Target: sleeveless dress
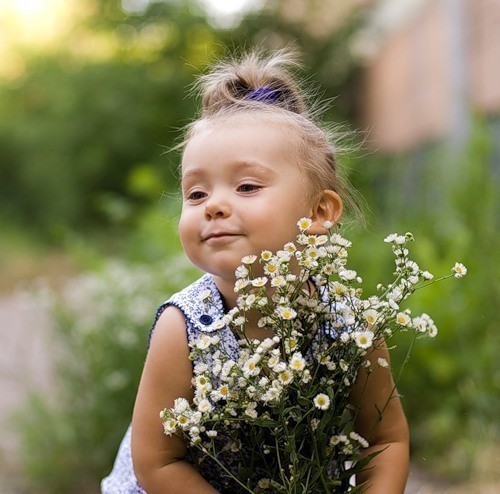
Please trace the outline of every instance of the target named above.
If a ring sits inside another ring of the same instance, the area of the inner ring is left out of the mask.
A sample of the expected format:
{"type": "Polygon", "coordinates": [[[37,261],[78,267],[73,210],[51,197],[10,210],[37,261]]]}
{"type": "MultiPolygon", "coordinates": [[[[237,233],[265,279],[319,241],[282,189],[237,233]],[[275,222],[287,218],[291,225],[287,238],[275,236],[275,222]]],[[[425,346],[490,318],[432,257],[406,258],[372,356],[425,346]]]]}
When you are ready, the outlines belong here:
{"type": "MultiPolygon", "coordinates": [[[[182,312],[185,318],[188,342],[191,346],[202,333],[217,333],[224,347],[225,352],[231,359],[238,360],[240,346],[236,336],[228,326],[218,327],[213,324],[222,318],[225,312],[222,297],[211,274],[205,274],[199,279],[181,291],[175,294],[158,308],[151,331],[150,338],[160,316],[167,307],[175,306],[182,312]],[[206,304],[204,300],[209,292],[211,296],[211,304],[206,304]]],[[[138,482],[134,473],[131,452],[131,426],[129,426],[119,448],[112,471],[101,483],[101,494],[146,494],[138,482]]],[[[212,460],[204,456],[197,447],[188,448],[188,453],[185,460],[192,464],[212,486],[222,493],[235,494],[241,490],[237,484],[230,480],[224,470],[212,460]]],[[[232,464],[231,455],[225,455],[225,467],[237,475],[237,465],[232,464]]],[[[322,327],[316,334],[322,333],[334,338],[336,332],[331,328],[322,327]]]]}
{"type": "MultiPolygon", "coordinates": [[[[167,307],[175,306],[182,312],[185,318],[187,335],[189,344],[193,343],[201,333],[211,333],[217,331],[228,355],[232,358],[237,359],[240,348],[236,337],[227,325],[220,329],[215,329],[212,324],[224,315],[224,307],[221,295],[211,275],[205,274],[200,279],[174,295],[159,307],[151,330],[150,337],[160,316],[167,307]],[[206,297],[207,291],[210,292],[213,302],[209,305],[205,304],[202,299],[206,297]]],[[[101,483],[101,494],[146,494],[138,482],[134,473],[131,452],[131,426],[129,426],[119,448],[112,471],[101,483]]],[[[186,460],[195,465],[200,471],[199,464],[204,463],[202,474],[214,487],[222,492],[230,488],[230,482],[224,480],[225,475],[218,465],[214,464],[201,457],[201,452],[196,448],[190,448],[188,456],[186,460]]]]}

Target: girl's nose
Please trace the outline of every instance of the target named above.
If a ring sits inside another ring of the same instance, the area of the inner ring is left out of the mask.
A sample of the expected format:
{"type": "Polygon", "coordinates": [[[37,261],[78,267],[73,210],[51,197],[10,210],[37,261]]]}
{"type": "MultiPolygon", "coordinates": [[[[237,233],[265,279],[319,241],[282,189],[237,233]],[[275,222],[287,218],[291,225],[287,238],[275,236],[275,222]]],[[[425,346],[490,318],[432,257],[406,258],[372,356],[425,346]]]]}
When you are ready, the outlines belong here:
{"type": "Polygon", "coordinates": [[[206,217],[210,219],[223,218],[229,216],[231,212],[231,208],[229,202],[222,192],[218,194],[212,194],[210,198],[206,201],[205,210],[206,217]]]}

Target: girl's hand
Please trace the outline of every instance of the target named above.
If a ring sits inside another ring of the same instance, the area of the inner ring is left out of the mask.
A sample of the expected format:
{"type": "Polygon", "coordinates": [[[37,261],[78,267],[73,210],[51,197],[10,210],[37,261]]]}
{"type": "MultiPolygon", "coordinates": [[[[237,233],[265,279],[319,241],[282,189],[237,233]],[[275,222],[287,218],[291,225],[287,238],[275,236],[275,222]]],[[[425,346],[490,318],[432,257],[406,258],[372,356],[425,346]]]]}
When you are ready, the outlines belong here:
{"type": "Polygon", "coordinates": [[[399,397],[389,368],[385,368],[378,365],[378,359],[382,358],[389,362],[389,354],[385,343],[377,345],[369,356],[372,371],[368,373],[365,369],[360,369],[354,389],[351,395],[351,401],[360,408],[355,423],[356,431],[369,441],[370,447],[365,450],[364,455],[379,451],[383,451],[370,461],[369,468],[358,476],[357,483],[367,482],[368,488],[365,492],[372,494],[404,494],[409,468],[409,429],[399,397]]]}

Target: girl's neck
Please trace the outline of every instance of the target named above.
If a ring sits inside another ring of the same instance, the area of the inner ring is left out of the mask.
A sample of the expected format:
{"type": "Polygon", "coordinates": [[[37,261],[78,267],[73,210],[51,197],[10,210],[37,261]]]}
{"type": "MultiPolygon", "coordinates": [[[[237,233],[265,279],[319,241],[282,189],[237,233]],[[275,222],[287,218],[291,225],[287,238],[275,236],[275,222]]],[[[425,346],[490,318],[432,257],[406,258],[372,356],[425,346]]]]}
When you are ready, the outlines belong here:
{"type": "MultiPolygon", "coordinates": [[[[245,335],[249,338],[262,340],[266,338],[271,338],[275,335],[272,330],[258,327],[258,321],[262,316],[258,310],[252,309],[246,313],[245,335]]],[[[216,285],[221,295],[221,297],[224,307],[224,311],[227,312],[236,306],[238,295],[234,290],[234,286],[235,280],[226,280],[216,276],[213,276],[216,285]]],[[[303,286],[304,293],[310,296],[316,291],[315,285],[311,280],[307,280],[303,286]]]]}
{"type": "Polygon", "coordinates": [[[229,311],[236,306],[238,294],[234,292],[235,280],[227,280],[214,275],[212,275],[215,283],[221,295],[222,301],[224,305],[225,312],[229,311]]]}
{"type": "MultiPolygon", "coordinates": [[[[247,321],[245,325],[245,334],[247,338],[262,340],[266,338],[271,338],[274,336],[274,332],[269,329],[258,327],[258,321],[262,316],[258,310],[254,309],[245,313],[247,321]]],[[[219,291],[220,292],[225,312],[227,312],[236,306],[238,294],[234,292],[234,286],[235,280],[225,280],[215,276],[213,276],[214,280],[219,291]]]]}

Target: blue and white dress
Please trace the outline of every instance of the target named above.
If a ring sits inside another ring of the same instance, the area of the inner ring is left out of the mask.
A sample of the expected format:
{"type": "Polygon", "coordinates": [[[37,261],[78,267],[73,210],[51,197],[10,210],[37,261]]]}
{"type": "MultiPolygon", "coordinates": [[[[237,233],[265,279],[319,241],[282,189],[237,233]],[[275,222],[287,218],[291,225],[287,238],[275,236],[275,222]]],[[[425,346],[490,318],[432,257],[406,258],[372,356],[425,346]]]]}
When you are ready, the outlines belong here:
{"type": "MultiPolygon", "coordinates": [[[[214,329],[213,323],[221,318],[224,313],[224,307],[221,295],[211,275],[206,274],[198,280],[173,296],[158,308],[151,332],[153,332],[158,319],[166,308],[170,306],[175,306],[183,313],[185,318],[188,341],[190,345],[199,337],[200,333],[208,333],[217,331],[228,355],[236,360],[240,348],[235,334],[226,326],[220,329],[214,329]],[[202,301],[208,290],[211,294],[212,303],[208,305],[202,301]]],[[[138,482],[134,473],[131,452],[131,425],[127,431],[122,441],[112,470],[109,476],[101,481],[101,494],[146,494],[138,482]]],[[[199,448],[190,448],[186,460],[194,464],[206,480],[222,492],[236,492],[230,489],[231,484],[220,467],[202,456],[199,448]]]]}
{"type": "MultiPolygon", "coordinates": [[[[217,332],[224,347],[224,353],[230,358],[237,361],[240,348],[237,337],[228,326],[219,327],[213,324],[221,319],[225,312],[222,297],[211,274],[206,274],[198,280],[173,296],[158,308],[152,329],[152,333],[159,318],[165,309],[170,306],[176,306],[185,316],[188,343],[192,346],[201,333],[210,333],[217,332]],[[204,301],[209,291],[211,295],[211,303],[207,305],[204,301]]],[[[139,484],[134,473],[131,452],[131,427],[129,427],[122,441],[111,474],[101,482],[101,494],[146,494],[139,484]]],[[[193,464],[196,468],[207,481],[222,493],[235,494],[241,491],[241,487],[234,483],[219,465],[209,458],[203,455],[199,449],[195,447],[189,448],[185,460],[193,464]]],[[[237,458],[230,450],[231,444],[219,443],[219,451],[224,450],[224,464],[234,475],[238,477],[237,458]]],[[[326,336],[328,338],[335,337],[333,328],[324,326],[319,328],[313,341],[326,336]]],[[[253,475],[259,478],[259,465],[252,465],[253,475]]],[[[250,452],[246,452],[243,444],[240,456],[250,452]]],[[[325,293],[321,293],[321,298],[326,301],[325,293]]],[[[314,354],[314,343],[310,349],[314,354]]],[[[337,306],[335,312],[340,317],[337,306]]],[[[193,364],[197,363],[196,359],[193,364]]]]}

